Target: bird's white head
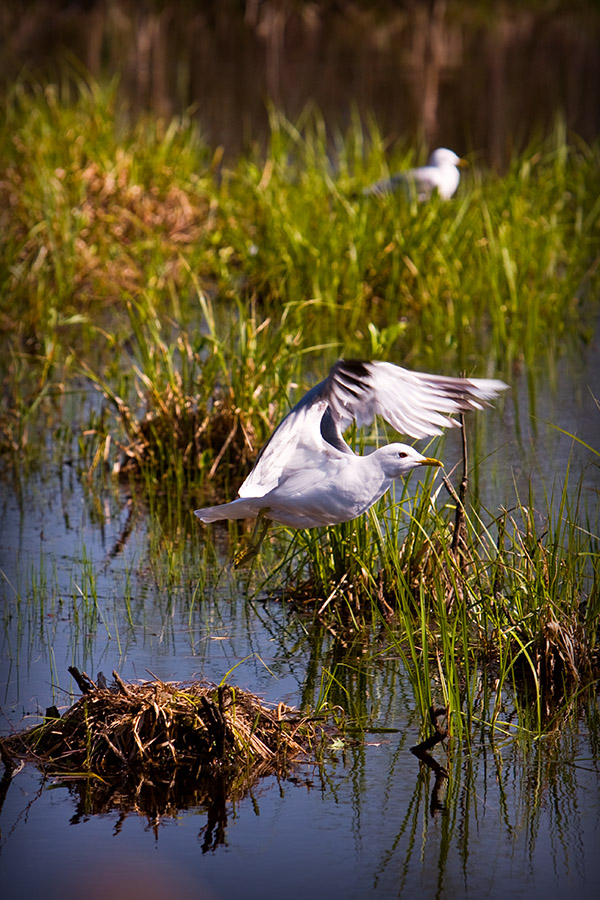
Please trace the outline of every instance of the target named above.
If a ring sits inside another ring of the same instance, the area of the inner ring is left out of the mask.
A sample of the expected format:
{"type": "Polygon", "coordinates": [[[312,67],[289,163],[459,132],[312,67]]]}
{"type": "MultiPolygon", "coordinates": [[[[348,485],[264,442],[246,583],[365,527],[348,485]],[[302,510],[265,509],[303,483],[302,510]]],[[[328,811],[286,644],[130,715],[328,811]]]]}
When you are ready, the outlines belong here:
{"type": "Polygon", "coordinates": [[[450,166],[459,166],[462,162],[461,158],[451,150],[446,148],[438,148],[432,152],[429,158],[429,165],[437,167],[450,166]]]}
{"type": "Polygon", "coordinates": [[[414,469],[423,466],[432,466],[441,467],[442,463],[437,459],[423,456],[412,446],[400,443],[393,443],[380,448],[376,451],[384,473],[387,478],[393,479],[407,475],[414,469]]]}

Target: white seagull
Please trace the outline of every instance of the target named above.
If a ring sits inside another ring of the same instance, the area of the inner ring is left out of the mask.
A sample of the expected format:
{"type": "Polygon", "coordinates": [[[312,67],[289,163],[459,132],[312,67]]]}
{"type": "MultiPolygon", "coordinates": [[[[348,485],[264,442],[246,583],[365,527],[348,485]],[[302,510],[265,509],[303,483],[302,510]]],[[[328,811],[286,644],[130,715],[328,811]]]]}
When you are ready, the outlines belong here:
{"type": "Polygon", "coordinates": [[[426,166],[411,169],[404,172],[397,173],[388,178],[380,180],[364,190],[363,194],[380,196],[402,188],[409,198],[421,201],[427,200],[436,189],[442,199],[450,199],[457,190],[460,179],[459,167],[466,164],[456,153],[446,148],[438,148],[432,152],[426,166]]]}
{"type": "Polygon", "coordinates": [[[238,498],[226,504],[195,510],[195,515],[206,523],[224,519],[255,518],[273,520],[287,526],[302,528],[331,525],[353,519],[365,512],[388,490],[394,480],[421,466],[442,466],[440,461],[424,456],[411,446],[401,443],[390,443],[362,456],[354,453],[343,438],[343,432],[354,420],[359,428],[369,424],[379,414],[397,431],[415,438],[439,435],[443,427],[461,425],[449,415],[473,409],[480,409],[508,386],[499,380],[456,378],[410,371],[390,363],[377,361],[339,360],[331,369],[327,378],[307,392],[281,422],[262,449],[252,470],[239,489],[238,498]]]}

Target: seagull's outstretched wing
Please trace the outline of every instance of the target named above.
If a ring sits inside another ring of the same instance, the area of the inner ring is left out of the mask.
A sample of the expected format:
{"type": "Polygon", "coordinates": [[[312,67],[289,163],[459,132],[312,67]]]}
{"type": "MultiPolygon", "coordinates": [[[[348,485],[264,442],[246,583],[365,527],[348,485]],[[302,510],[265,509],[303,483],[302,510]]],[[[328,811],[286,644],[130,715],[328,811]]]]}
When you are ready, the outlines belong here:
{"type": "Polygon", "coordinates": [[[499,393],[509,386],[496,379],[469,379],[414,372],[386,362],[339,361],[334,365],[325,383],[329,388],[327,395],[334,421],[338,421],[341,433],[354,419],[359,427],[370,424],[376,415],[380,415],[400,433],[416,438],[439,435],[444,427],[460,425],[456,420],[450,419],[449,415],[485,407],[499,393]]]}
{"type": "Polygon", "coordinates": [[[281,476],[303,468],[314,469],[321,462],[325,465],[328,458],[352,452],[341,436],[338,426],[332,424],[331,436],[324,435],[324,424],[333,418],[328,398],[331,371],[329,377],[315,386],[298,402],[280,423],[260,452],[254,467],[239,489],[239,497],[261,497],[279,485],[281,476]]]}
{"type": "Polygon", "coordinates": [[[319,456],[326,458],[352,452],[343,439],[343,433],[353,421],[360,427],[369,425],[377,415],[381,416],[399,433],[419,438],[441,434],[444,427],[460,425],[450,415],[483,407],[508,386],[499,380],[457,378],[412,372],[390,363],[352,360],[339,360],[332,368],[327,378],[309,391],[282,421],[262,450],[252,471],[239,490],[240,497],[263,496],[278,485],[281,475],[304,466],[315,467],[319,456]]]}

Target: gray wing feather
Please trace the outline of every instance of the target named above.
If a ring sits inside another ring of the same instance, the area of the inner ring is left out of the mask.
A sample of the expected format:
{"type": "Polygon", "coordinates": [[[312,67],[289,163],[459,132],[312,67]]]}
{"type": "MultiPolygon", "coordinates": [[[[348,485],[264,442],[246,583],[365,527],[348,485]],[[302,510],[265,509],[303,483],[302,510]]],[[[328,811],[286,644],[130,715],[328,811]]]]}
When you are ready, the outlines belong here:
{"type": "Polygon", "coordinates": [[[334,415],[343,430],[354,420],[359,427],[370,424],[377,414],[381,416],[400,433],[416,438],[438,435],[444,427],[460,425],[450,415],[487,406],[491,400],[508,386],[496,379],[467,379],[413,372],[390,363],[341,360],[334,365],[326,382],[329,388],[327,396],[334,415]]]}
{"type": "Polygon", "coordinates": [[[240,497],[262,496],[278,484],[282,473],[314,463],[318,455],[331,456],[352,452],[344,440],[343,433],[354,421],[360,427],[369,426],[377,415],[381,416],[398,432],[418,439],[441,434],[443,428],[460,425],[451,415],[474,409],[480,409],[507,387],[503,382],[491,379],[464,379],[413,372],[390,363],[340,359],[332,368],[327,378],[312,388],[292,409],[279,425],[258,456],[255,466],[240,488],[240,497]]]}

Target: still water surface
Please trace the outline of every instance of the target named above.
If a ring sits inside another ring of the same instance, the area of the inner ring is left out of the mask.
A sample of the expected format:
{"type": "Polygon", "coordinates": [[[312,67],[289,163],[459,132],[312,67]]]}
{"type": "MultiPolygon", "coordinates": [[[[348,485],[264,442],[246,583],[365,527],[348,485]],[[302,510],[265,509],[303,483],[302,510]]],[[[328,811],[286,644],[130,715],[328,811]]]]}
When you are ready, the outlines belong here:
{"type": "MultiPolygon", "coordinates": [[[[2,484],[0,541],[3,595],[1,704],[3,733],[55,702],[61,707],[70,704],[69,664],[90,672],[117,670],[124,679],[148,678],[147,669],[164,680],[219,679],[236,664],[230,680],[273,701],[315,704],[322,672],[337,662],[356,705],[368,710],[372,724],[393,730],[373,733],[339,751],[321,768],[301,767],[288,780],[264,779],[245,797],[226,806],[227,819],[222,836],[209,829],[206,806],[181,809],[175,817],[124,815],[116,800],[94,815],[75,790],[43,778],[29,766],[8,783],[1,818],[0,881],[13,899],[44,893],[44,897],[169,896],[174,898],[331,897],[574,897],[600,883],[600,805],[599,712],[597,698],[585,701],[578,721],[558,734],[525,744],[497,736],[495,744],[484,726],[467,749],[451,743],[448,756],[438,753],[451,772],[442,809],[432,809],[433,778],[409,751],[419,739],[419,716],[401,661],[389,656],[376,665],[362,662],[364,647],[343,648],[327,633],[317,636],[295,610],[258,596],[248,598],[243,578],[230,574],[226,531],[205,532],[195,524],[175,539],[122,489],[110,485],[100,494],[89,490],[72,465],[56,462],[13,487],[2,484]],[[216,565],[203,550],[209,533],[216,539],[216,565]]],[[[495,510],[530,478],[561,484],[569,461],[576,484],[583,472],[585,491],[593,499],[600,486],[594,455],[547,423],[552,421],[594,447],[599,447],[597,397],[600,393],[597,343],[589,347],[584,359],[560,361],[551,390],[547,374],[538,380],[535,411],[524,383],[515,383],[507,404],[479,416],[486,423],[478,429],[479,487],[486,505],[495,510]]],[[[449,439],[443,453],[449,463],[459,450],[449,439]]],[[[202,498],[190,498],[190,511],[202,498]]]]}

